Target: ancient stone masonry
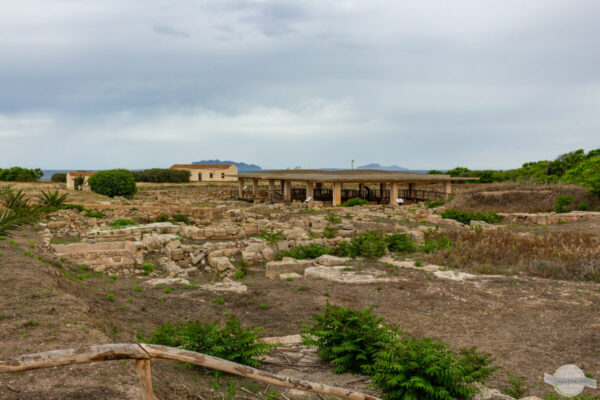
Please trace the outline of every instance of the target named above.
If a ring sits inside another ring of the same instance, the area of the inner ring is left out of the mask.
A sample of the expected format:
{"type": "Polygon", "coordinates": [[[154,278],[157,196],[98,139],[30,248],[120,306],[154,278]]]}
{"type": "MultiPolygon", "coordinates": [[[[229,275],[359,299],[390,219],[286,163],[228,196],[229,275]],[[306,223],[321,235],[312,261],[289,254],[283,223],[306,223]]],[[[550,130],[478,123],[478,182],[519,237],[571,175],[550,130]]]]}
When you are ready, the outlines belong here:
{"type": "Polygon", "coordinates": [[[63,257],[71,262],[79,264],[85,264],[97,271],[101,271],[117,269],[132,269],[137,265],[141,266],[143,262],[143,246],[142,242],[124,241],[116,242],[78,243],[52,245],[52,247],[58,257],[63,257]]]}

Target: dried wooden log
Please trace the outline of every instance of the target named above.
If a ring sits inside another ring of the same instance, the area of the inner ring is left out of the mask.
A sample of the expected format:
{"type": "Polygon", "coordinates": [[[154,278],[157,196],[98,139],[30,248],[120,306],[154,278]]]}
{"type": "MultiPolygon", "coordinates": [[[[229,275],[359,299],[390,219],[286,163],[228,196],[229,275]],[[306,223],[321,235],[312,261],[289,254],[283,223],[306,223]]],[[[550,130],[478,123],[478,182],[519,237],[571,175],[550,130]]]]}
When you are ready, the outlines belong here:
{"type": "Polygon", "coordinates": [[[160,358],[189,363],[226,372],[270,384],[302,390],[319,394],[331,395],[348,400],[379,400],[378,398],[351,390],[274,374],[204,354],[163,346],[147,344],[107,344],[95,346],[89,346],[78,349],[59,350],[20,356],[10,360],[0,362],[0,373],[7,373],[77,364],[124,359],[141,360],[135,364],[144,398],[153,400],[149,358],[160,358]]]}
{"type": "Polygon", "coordinates": [[[376,397],[364,394],[351,390],[284,376],[277,375],[222,359],[199,353],[163,346],[147,344],[139,344],[152,358],[162,358],[191,363],[213,369],[219,370],[240,376],[263,382],[310,392],[326,394],[350,400],[378,400],[376,397]]]}
{"type": "Polygon", "coordinates": [[[84,347],[77,349],[58,350],[19,356],[13,359],[5,361],[0,361],[0,373],[7,373],[77,364],[124,359],[147,359],[151,357],[137,344],[104,344],[84,347]]]}
{"type": "Polygon", "coordinates": [[[140,400],[154,400],[154,395],[152,387],[152,382],[150,365],[150,361],[146,359],[142,359],[140,360],[135,360],[136,370],[138,377],[140,385],[140,400]]]}

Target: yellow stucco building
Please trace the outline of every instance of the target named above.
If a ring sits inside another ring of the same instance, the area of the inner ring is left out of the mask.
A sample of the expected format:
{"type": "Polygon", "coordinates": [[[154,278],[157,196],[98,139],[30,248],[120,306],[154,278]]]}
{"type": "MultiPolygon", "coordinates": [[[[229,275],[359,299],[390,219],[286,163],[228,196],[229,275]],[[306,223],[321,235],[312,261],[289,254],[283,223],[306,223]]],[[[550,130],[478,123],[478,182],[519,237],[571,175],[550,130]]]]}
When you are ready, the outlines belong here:
{"type": "Polygon", "coordinates": [[[186,170],[190,172],[190,181],[193,182],[205,181],[212,182],[217,182],[238,181],[238,168],[233,164],[175,164],[170,167],[170,169],[182,170],[186,170]]]}

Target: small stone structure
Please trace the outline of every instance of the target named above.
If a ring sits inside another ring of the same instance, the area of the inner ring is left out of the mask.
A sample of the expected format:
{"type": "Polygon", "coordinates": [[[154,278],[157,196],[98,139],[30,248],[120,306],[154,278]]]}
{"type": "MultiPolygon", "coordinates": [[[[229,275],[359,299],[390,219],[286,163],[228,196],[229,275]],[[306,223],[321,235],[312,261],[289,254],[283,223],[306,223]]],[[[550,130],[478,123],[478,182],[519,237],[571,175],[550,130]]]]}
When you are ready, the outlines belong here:
{"type": "Polygon", "coordinates": [[[66,187],[69,189],[75,189],[75,179],[80,176],[84,178],[84,182],[82,186],[77,189],[84,191],[91,191],[91,190],[88,184],[89,177],[95,174],[95,172],[83,171],[73,171],[67,173],[66,178],[66,187]]]}

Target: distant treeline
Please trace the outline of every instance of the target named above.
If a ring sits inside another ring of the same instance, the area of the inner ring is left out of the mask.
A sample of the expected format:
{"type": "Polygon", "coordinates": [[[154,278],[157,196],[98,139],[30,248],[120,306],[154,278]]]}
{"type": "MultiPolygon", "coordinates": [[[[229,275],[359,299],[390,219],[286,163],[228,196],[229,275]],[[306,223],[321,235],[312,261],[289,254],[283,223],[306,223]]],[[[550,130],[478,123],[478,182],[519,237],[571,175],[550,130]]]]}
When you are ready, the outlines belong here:
{"type": "Polygon", "coordinates": [[[463,167],[457,167],[451,170],[444,172],[436,170],[429,171],[430,174],[446,174],[455,177],[472,177],[479,178],[479,183],[488,183],[512,181],[521,181],[543,183],[563,183],[578,184],[589,188],[592,193],[600,194],[600,149],[591,150],[587,153],[582,149],[563,154],[552,161],[541,161],[524,163],[521,168],[506,170],[473,170],[463,167]]]}
{"type": "Polygon", "coordinates": [[[38,168],[34,169],[28,169],[20,167],[11,167],[13,168],[0,169],[0,181],[10,181],[29,182],[33,182],[37,181],[44,175],[41,169],[38,168]]]}
{"type": "Polygon", "coordinates": [[[163,169],[154,168],[141,171],[132,171],[132,173],[136,182],[143,182],[166,183],[178,183],[189,182],[190,178],[190,172],[185,170],[163,169]]]}

